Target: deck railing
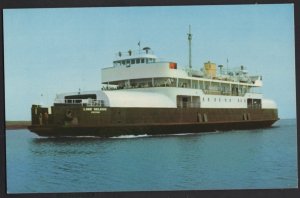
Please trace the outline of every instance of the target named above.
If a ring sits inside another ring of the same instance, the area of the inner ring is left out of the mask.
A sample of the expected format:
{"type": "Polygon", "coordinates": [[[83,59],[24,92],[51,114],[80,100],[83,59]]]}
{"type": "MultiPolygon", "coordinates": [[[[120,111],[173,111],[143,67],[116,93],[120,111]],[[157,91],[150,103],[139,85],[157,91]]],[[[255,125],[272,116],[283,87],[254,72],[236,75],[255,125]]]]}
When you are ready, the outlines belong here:
{"type": "Polygon", "coordinates": [[[104,100],[88,99],[55,99],[55,104],[66,104],[73,105],[90,106],[98,106],[103,107],[105,106],[104,101],[104,100]]]}

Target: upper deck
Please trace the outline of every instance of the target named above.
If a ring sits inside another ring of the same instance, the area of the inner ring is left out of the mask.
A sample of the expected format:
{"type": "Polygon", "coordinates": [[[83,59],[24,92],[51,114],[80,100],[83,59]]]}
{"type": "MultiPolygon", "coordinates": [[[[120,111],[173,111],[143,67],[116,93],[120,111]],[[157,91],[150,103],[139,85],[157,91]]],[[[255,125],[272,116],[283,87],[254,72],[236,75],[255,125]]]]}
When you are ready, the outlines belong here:
{"type": "Polygon", "coordinates": [[[217,66],[213,63],[209,61],[204,63],[203,67],[198,70],[187,68],[178,68],[177,63],[168,61],[160,61],[153,53],[150,48],[145,48],[136,52],[129,51],[124,53],[120,52],[116,55],[117,57],[115,61],[113,61],[113,66],[102,69],[102,84],[111,85],[116,86],[117,89],[141,88],[154,87],[174,87],[199,88],[208,92],[214,92],[218,94],[222,92],[222,96],[233,92],[232,89],[240,89],[243,94],[249,91],[251,87],[262,87],[262,76],[249,76],[247,71],[244,66],[229,70],[224,70],[222,65],[217,66]]]}

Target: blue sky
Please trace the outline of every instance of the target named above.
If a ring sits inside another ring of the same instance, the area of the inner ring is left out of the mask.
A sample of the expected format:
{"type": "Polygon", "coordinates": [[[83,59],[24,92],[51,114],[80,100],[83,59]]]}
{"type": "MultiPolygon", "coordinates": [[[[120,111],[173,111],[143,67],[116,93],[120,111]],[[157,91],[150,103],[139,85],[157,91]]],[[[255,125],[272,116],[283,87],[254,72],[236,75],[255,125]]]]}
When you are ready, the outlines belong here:
{"type": "Polygon", "coordinates": [[[157,55],[165,60],[175,61],[180,66],[184,67],[188,65],[188,46],[187,39],[188,25],[192,26],[193,41],[192,45],[193,57],[193,69],[200,69],[205,61],[209,60],[218,64],[226,65],[227,57],[229,61],[229,67],[246,66],[250,73],[263,75],[264,87],[259,90],[267,98],[274,99],[278,105],[280,118],[296,118],[295,79],[294,19],[292,4],[282,4],[278,5],[243,5],[144,7],[102,8],[9,9],[4,10],[4,48],[6,120],[30,120],[30,113],[31,103],[51,105],[57,93],[83,90],[95,90],[101,88],[101,68],[110,66],[117,52],[138,49],[137,42],[141,42],[142,47],[148,46],[152,48],[157,55]]]}

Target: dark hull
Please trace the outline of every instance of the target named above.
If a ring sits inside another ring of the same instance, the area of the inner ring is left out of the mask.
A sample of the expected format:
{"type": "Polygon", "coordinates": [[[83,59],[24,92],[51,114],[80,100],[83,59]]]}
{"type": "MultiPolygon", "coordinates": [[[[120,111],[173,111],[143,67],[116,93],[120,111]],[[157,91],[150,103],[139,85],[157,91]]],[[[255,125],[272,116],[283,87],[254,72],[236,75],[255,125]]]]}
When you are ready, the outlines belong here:
{"type": "Polygon", "coordinates": [[[27,128],[40,136],[52,136],[56,137],[65,136],[90,136],[109,137],[125,135],[142,135],[146,134],[150,135],[173,134],[210,132],[221,131],[264,128],[269,127],[278,120],[277,109],[211,109],[189,108],[182,109],[178,108],[171,109],[163,108],[159,109],[151,108],[106,108],[100,112],[100,109],[88,111],[83,107],[79,106],[53,106],[52,113],[47,121],[48,122],[38,123],[37,114],[46,110],[41,108],[33,109],[32,114],[32,125],[27,128]],[[67,111],[72,111],[73,115],[72,120],[65,115],[67,111]],[[73,122],[76,116],[76,123],[73,122]]]}
{"type": "Polygon", "coordinates": [[[253,121],[243,122],[209,123],[199,123],[181,124],[175,123],[171,124],[147,125],[117,125],[95,126],[72,126],[68,127],[56,126],[30,126],[29,129],[40,136],[54,137],[73,136],[90,136],[109,137],[125,135],[145,135],[143,134],[151,135],[174,134],[195,133],[210,132],[221,131],[253,129],[270,127],[276,120],[268,120],[264,121],[253,121]]]}

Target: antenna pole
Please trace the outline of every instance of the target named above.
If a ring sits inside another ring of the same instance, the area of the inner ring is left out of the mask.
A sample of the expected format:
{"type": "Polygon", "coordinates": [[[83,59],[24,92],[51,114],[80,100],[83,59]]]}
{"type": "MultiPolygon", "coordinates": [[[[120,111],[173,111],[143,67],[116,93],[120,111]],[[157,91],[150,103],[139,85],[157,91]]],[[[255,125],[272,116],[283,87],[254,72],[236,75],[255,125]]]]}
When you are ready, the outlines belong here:
{"type": "Polygon", "coordinates": [[[189,25],[188,42],[189,40],[189,66],[190,70],[192,67],[192,61],[191,46],[192,37],[191,30],[191,25],[189,25]]]}
{"type": "Polygon", "coordinates": [[[138,42],[139,50],[139,55],[140,53],[140,49],[141,51],[140,45],[140,41],[138,42]]]}
{"type": "Polygon", "coordinates": [[[228,73],[228,65],[229,61],[227,57],[227,75],[228,73]]]}

